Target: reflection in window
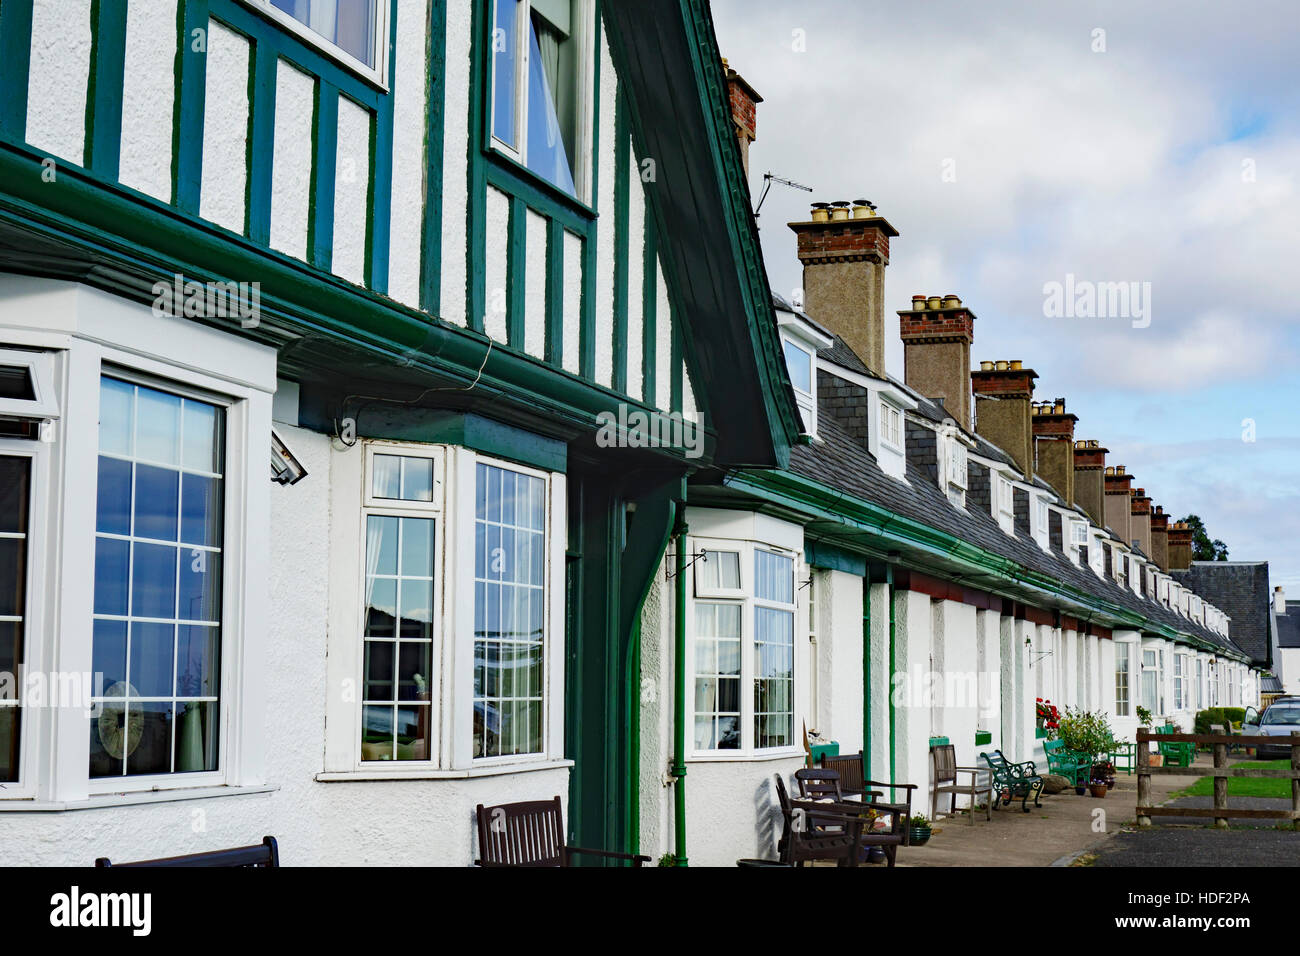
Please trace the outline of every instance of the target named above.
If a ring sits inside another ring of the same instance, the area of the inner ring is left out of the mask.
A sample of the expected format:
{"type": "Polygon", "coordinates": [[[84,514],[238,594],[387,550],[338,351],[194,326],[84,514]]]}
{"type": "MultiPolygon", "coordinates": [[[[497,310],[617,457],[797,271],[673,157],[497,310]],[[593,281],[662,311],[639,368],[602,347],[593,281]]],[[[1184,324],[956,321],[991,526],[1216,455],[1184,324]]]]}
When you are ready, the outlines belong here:
{"type": "Polygon", "coordinates": [[[99,777],[216,770],[218,753],[223,521],[223,410],[213,405],[105,376],[101,380],[92,654],[94,672],[102,677],[102,713],[91,721],[90,776],[99,777]]]}
{"type": "Polygon", "coordinates": [[[431,709],[434,597],[435,524],[434,519],[386,515],[367,515],[366,540],[362,760],[432,760],[431,709]]]}
{"type": "Polygon", "coordinates": [[[754,721],[755,747],[759,749],[790,746],[794,743],[793,716],[793,638],[794,610],[793,561],[790,557],[759,549],[755,551],[755,596],[757,603],[755,611],[754,658],[754,721]],[[767,601],[782,606],[766,606],[767,601]]]}
{"type": "Polygon", "coordinates": [[[711,602],[697,602],[695,606],[695,747],[701,750],[728,750],[741,748],[740,718],[741,652],[741,605],[711,602]]]}
{"type": "Polygon", "coordinates": [[[480,462],[476,473],[474,679],[474,757],[489,757],[542,752],[544,707],[544,645],[546,633],[546,533],[545,482],[539,478],[480,462]]]}
{"type": "Polygon", "coordinates": [[[23,659],[23,640],[26,615],[26,590],[31,458],[4,455],[0,460],[0,782],[12,782],[18,780],[21,719],[21,682],[18,668],[23,659]]]}
{"type": "Polygon", "coordinates": [[[307,27],[312,31],[369,67],[375,67],[375,35],[379,0],[271,0],[272,5],[307,27]]]}

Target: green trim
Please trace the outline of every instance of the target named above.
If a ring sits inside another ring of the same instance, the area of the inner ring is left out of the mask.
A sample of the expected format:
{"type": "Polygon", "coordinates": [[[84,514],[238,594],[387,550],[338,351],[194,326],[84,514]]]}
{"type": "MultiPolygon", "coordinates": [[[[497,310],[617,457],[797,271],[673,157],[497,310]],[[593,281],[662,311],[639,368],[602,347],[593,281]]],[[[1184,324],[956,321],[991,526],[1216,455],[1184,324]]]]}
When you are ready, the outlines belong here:
{"type": "Polygon", "coordinates": [[[369,179],[367,191],[367,227],[365,261],[366,284],[375,292],[386,293],[389,285],[389,268],[391,232],[394,122],[393,104],[397,89],[396,47],[397,11],[395,4],[390,7],[388,50],[388,91],[379,107],[370,107],[370,142],[369,179]]]}
{"type": "Polygon", "coordinates": [[[657,385],[657,365],[658,243],[653,217],[647,214],[644,218],[645,225],[643,253],[642,330],[643,385],[642,400],[648,405],[657,405],[656,395],[657,385]]]}
{"type": "MultiPolygon", "coordinates": [[[[567,443],[475,414],[442,409],[418,408],[398,405],[370,404],[356,414],[358,434],[368,438],[398,441],[413,441],[456,445],[551,472],[564,473],[567,469],[567,443]]],[[[322,429],[333,423],[319,422],[322,429]]]]}
{"type": "Polygon", "coordinates": [[[627,113],[622,89],[615,100],[614,134],[614,228],[613,232],[614,254],[613,325],[612,348],[612,386],[615,391],[626,393],[628,389],[627,344],[629,313],[629,217],[630,195],[629,171],[630,153],[630,135],[627,128],[627,113]]]}
{"type": "MultiPolygon", "coordinates": [[[[582,261],[582,279],[580,309],[580,375],[589,380],[595,380],[597,247],[599,232],[599,221],[592,219],[583,238],[582,261]]],[[[602,64],[603,60],[602,27],[604,16],[601,0],[594,0],[595,7],[594,44],[595,64],[592,87],[593,116],[591,154],[593,158],[591,173],[591,197],[594,205],[599,194],[600,120],[602,64]]]]}
{"type": "Polygon", "coordinates": [[[889,661],[890,691],[888,695],[889,737],[890,747],[889,751],[890,781],[897,780],[897,757],[898,743],[896,706],[892,688],[893,676],[897,673],[896,654],[896,599],[893,564],[886,564],[886,582],[888,589],[889,621],[889,661]]]}
{"type": "Polygon", "coordinates": [[[870,778],[872,770],[872,744],[871,721],[872,680],[871,653],[872,648],[871,621],[872,604],[871,597],[871,575],[864,575],[862,579],[862,605],[863,609],[862,622],[862,699],[863,707],[862,716],[863,764],[864,776],[870,778]]]}
{"type": "Polygon", "coordinates": [[[322,79],[316,84],[312,131],[312,165],[308,219],[308,258],[311,264],[324,271],[331,271],[332,265],[335,190],[337,179],[337,139],[339,90],[322,79]]]}
{"type": "Polygon", "coordinates": [[[1035,739],[1045,739],[1047,736],[1047,731],[1042,728],[1035,728],[1035,739]]]}
{"type": "Polygon", "coordinates": [[[484,51],[491,49],[490,18],[487,11],[487,0],[476,0],[472,5],[471,52],[467,169],[466,238],[466,327],[473,331],[483,332],[486,312],[486,174],[482,156],[483,148],[478,138],[488,134],[486,102],[491,93],[490,66],[484,51]]]}
{"type": "Polygon", "coordinates": [[[92,0],[90,16],[92,39],[86,100],[85,139],[83,166],[106,178],[117,179],[119,175],[125,59],[127,5],[116,0],[92,0]]]}
{"type": "Polygon", "coordinates": [[[0,0],[0,138],[20,143],[25,142],[32,30],[33,0],[0,0]]]}
{"type": "Polygon", "coordinates": [[[624,695],[626,724],[628,728],[627,790],[628,794],[627,816],[623,843],[627,848],[626,852],[636,854],[640,853],[640,752],[641,748],[640,679],[642,654],[641,639],[641,619],[639,614],[633,625],[626,683],[627,691],[624,695]]]}
{"type": "Polygon", "coordinates": [[[684,387],[683,382],[685,361],[683,357],[683,346],[680,317],[682,312],[672,307],[669,317],[671,342],[670,351],[670,412],[679,412],[683,410],[684,387]]]}
{"type": "Polygon", "coordinates": [[[247,159],[246,234],[255,241],[269,245],[273,179],[273,167],[277,80],[279,59],[273,48],[264,41],[253,40],[253,67],[250,72],[249,93],[250,108],[247,159]]]}
{"type": "Polygon", "coordinates": [[[446,3],[435,0],[429,4],[430,12],[427,39],[426,103],[427,123],[425,138],[425,171],[423,225],[421,243],[420,303],[423,309],[435,315],[442,314],[441,291],[443,205],[443,188],[446,34],[446,3]]]}
{"type": "Polygon", "coordinates": [[[989,731],[977,731],[975,735],[975,746],[982,746],[992,743],[992,733],[989,731]]]}
{"type": "Polygon", "coordinates": [[[928,746],[931,747],[948,745],[950,742],[949,738],[945,736],[938,736],[936,737],[930,737],[929,740],[928,746]]]}
{"type": "Polygon", "coordinates": [[[552,219],[547,222],[546,263],[545,357],[547,362],[558,367],[563,365],[564,275],[565,256],[564,252],[565,230],[560,220],[552,219]]]}
{"type": "Polygon", "coordinates": [[[674,866],[688,867],[686,831],[687,821],[685,780],[687,773],[685,759],[686,735],[687,587],[686,558],[688,547],[687,537],[689,529],[681,509],[678,514],[674,534],[676,538],[674,578],[674,629],[673,694],[674,750],[671,770],[674,788],[674,866]]]}
{"type": "Polygon", "coordinates": [[[172,203],[185,213],[197,216],[199,212],[202,175],[203,132],[206,94],[207,31],[209,20],[208,0],[178,0],[177,14],[179,35],[175,63],[175,94],[173,108],[173,132],[172,203]],[[202,50],[195,50],[196,33],[202,36],[202,50]]]}
{"type": "Polygon", "coordinates": [[[521,198],[515,196],[510,199],[507,226],[507,263],[506,280],[507,308],[506,313],[507,343],[510,347],[523,351],[525,344],[526,285],[527,255],[526,251],[527,235],[527,206],[521,198]]]}
{"type": "Polygon", "coordinates": [[[804,549],[805,561],[814,568],[840,571],[861,577],[867,575],[867,560],[862,555],[826,542],[806,539],[804,549]]]}

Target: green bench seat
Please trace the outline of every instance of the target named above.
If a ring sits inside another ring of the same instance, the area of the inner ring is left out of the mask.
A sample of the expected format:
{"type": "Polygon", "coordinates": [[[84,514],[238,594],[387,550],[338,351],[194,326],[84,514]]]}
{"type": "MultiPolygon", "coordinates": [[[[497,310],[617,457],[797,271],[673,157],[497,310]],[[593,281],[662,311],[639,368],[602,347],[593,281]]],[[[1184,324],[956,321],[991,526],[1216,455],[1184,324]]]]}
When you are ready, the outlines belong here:
{"type": "Polygon", "coordinates": [[[1014,797],[1021,797],[1022,810],[1028,814],[1027,798],[1032,795],[1035,800],[1035,807],[1041,807],[1040,797],[1043,785],[1042,778],[1036,772],[1035,764],[1031,761],[1016,763],[1008,762],[1000,750],[996,750],[991,753],[983,752],[979,755],[990,767],[995,806],[999,796],[1003,801],[1003,805],[1009,806],[1014,797]]]}
{"type": "Polygon", "coordinates": [[[1086,787],[1091,781],[1091,772],[1094,761],[1093,755],[1069,749],[1063,740],[1043,741],[1049,772],[1059,774],[1070,780],[1072,787],[1086,787]]]}

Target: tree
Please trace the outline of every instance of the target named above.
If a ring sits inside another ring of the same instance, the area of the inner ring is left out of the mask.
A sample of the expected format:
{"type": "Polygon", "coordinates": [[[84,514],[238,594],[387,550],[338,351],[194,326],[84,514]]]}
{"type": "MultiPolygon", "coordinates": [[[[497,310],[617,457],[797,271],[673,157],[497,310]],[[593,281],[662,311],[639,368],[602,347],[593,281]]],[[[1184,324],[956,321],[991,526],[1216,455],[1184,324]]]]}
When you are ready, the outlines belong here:
{"type": "Polygon", "coordinates": [[[1192,560],[1209,561],[1227,561],[1229,554],[1226,544],[1221,539],[1211,539],[1201,518],[1193,513],[1180,520],[1188,524],[1193,533],[1192,542],[1192,560]]]}

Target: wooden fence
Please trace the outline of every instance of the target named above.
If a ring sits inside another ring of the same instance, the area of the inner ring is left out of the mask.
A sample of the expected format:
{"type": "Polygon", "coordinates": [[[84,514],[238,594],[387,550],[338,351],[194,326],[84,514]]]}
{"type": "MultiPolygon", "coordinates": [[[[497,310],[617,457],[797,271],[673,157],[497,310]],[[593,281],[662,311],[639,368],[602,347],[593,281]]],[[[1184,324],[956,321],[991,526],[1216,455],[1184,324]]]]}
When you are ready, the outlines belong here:
{"type": "Polygon", "coordinates": [[[1252,819],[1291,819],[1293,829],[1300,829],[1300,729],[1290,734],[1290,769],[1255,768],[1251,767],[1228,768],[1228,746],[1252,747],[1285,745],[1288,741],[1277,737],[1214,734],[1152,734],[1147,727],[1139,727],[1136,746],[1138,785],[1136,814],[1139,827],[1150,827],[1152,816],[1203,818],[1214,817],[1216,827],[1226,828],[1228,817],[1252,819]],[[1214,780],[1212,808],[1164,807],[1151,805],[1151,777],[1153,773],[1196,777],[1211,776],[1214,780]],[[1252,809],[1228,806],[1227,783],[1229,777],[1268,778],[1290,779],[1291,783],[1291,809],[1252,809]],[[1214,767],[1151,767],[1149,743],[1181,743],[1212,746],[1214,767]]]}

